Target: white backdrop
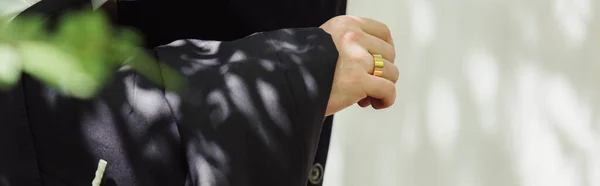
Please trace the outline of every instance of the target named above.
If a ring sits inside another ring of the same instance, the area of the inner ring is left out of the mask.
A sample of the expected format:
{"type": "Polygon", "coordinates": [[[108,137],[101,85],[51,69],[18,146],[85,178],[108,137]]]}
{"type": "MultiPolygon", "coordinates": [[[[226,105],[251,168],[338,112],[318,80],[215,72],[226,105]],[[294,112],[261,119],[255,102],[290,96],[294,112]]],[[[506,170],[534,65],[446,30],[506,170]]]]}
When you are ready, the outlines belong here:
{"type": "Polygon", "coordinates": [[[600,186],[600,1],[596,0],[349,0],[349,14],[374,18],[389,24],[396,42],[398,57],[396,61],[402,72],[398,87],[398,101],[393,108],[382,111],[353,107],[337,115],[328,167],[325,179],[325,186],[600,186]]]}

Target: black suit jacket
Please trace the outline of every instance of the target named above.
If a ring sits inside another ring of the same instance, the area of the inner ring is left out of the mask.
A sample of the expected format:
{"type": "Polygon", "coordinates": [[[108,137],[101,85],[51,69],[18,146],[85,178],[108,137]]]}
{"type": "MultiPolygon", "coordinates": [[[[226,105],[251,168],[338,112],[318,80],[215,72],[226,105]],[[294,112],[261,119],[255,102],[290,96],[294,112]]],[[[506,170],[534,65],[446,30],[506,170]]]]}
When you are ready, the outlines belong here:
{"type": "MultiPolygon", "coordinates": [[[[126,68],[114,73],[115,79],[98,98],[91,100],[79,100],[60,95],[27,75],[9,92],[0,93],[0,185],[90,185],[99,158],[109,161],[102,185],[228,185],[235,186],[272,185],[299,186],[309,184],[320,184],[325,163],[331,126],[331,117],[322,122],[329,95],[337,57],[337,51],[329,35],[316,27],[335,15],[342,14],[345,8],[345,1],[280,1],[276,0],[232,1],[172,1],[161,3],[151,0],[118,3],[119,25],[135,27],[144,34],[150,52],[164,64],[173,67],[185,75],[189,82],[188,89],[180,94],[166,92],[126,68]]],[[[67,8],[76,8],[80,2],[64,0],[44,0],[23,13],[44,13],[52,20],[67,8]]],[[[155,69],[161,69],[157,63],[155,69]]]]}

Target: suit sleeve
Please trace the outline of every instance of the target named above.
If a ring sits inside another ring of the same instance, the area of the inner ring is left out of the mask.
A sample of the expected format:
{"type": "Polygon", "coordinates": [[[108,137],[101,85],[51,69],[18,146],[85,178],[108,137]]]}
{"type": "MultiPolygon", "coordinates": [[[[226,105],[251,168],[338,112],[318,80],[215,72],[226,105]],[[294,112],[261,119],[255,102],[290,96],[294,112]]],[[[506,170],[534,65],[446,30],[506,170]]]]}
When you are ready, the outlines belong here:
{"type": "Polygon", "coordinates": [[[309,169],[314,157],[330,93],[338,55],[330,35],[318,28],[306,28],[302,29],[286,29],[255,34],[242,39],[230,42],[191,40],[179,40],[164,46],[159,47],[155,50],[159,60],[183,73],[188,81],[187,89],[180,93],[166,93],[166,97],[176,117],[189,167],[188,185],[244,185],[306,185],[309,169]]]}

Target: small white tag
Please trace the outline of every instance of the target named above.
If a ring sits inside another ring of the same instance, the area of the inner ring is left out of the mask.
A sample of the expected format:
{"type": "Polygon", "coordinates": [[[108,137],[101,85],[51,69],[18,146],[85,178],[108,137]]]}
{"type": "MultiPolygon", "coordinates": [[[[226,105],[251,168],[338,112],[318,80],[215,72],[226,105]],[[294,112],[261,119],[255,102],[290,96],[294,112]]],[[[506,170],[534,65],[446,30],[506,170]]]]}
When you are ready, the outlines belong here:
{"type": "Polygon", "coordinates": [[[101,159],[100,160],[98,164],[98,167],[95,173],[95,177],[93,181],[92,182],[92,186],[100,186],[107,163],[105,160],[101,159]]]}

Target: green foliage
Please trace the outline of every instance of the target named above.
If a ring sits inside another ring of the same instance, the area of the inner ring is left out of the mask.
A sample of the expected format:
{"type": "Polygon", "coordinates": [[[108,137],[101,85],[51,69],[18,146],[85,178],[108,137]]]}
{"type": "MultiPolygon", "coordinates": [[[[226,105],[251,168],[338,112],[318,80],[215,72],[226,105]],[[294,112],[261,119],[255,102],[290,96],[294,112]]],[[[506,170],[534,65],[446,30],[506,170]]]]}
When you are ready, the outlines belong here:
{"type": "Polygon", "coordinates": [[[159,86],[165,86],[164,80],[168,80],[167,84],[171,85],[167,89],[172,91],[181,90],[184,84],[184,79],[180,74],[164,65],[158,63],[151,57],[144,53],[140,47],[142,40],[136,32],[126,29],[113,29],[104,15],[100,12],[85,11],[70,13],[62,17],[55,32],[49,33],[44,29],[45,25],[42,19],[36,16],[22,17],[16,19],[9,24],[0,24],[0,89],[6,89],[18,81],[21,72],[27,73],[59,91],[81,99],[89,99],[96,95],[109,80],[115,70],[124,65],[130,66],[135,70],[159,86]]]}
{"type": "Polygon", "coordinates": [[[22,41],[40,40],[44,40],[47,38],[47,34],[44,30],[44,22],[42,17],[38,16],[28,16],[26,17],[19,17],[14,20],[8,24],[5,25],[5,29],[6,34],[5,39],[12,44],[15,42],[22,41]]]}
{"type": "Polygon", "coordinates": [[[19,60],[19,56],[18,51],[14,48],[6,44],[0,44],[0,90],[5,89],[11,85],[17,82],[21,74],[22,67],[19,60]]]}
{"type": "MultiPolygon", "coordinates": [[[[41,80],[50,86],[64,93],[80,98],[92,98],[100,88],[106,74],[94,73],[90,73],[90,66],[85,66],[91,62],[85,62],[57,47],[47,43],[41,42],[23,42],[19,44],[19,50],[21,54],[23,67],[24,71],[36,78],[41,80]]],[[[102,68],[107,68],[96,64],[102,68]]]]}

